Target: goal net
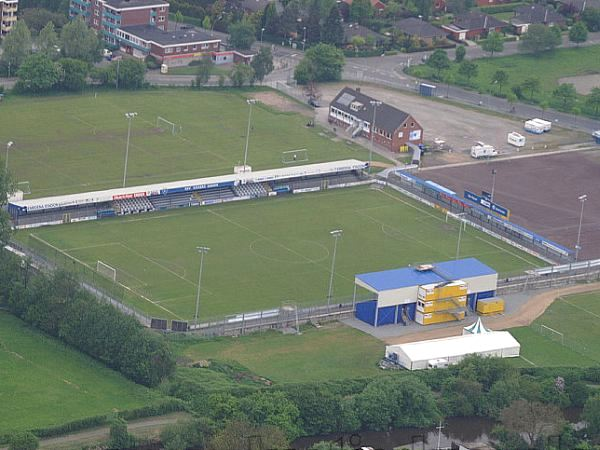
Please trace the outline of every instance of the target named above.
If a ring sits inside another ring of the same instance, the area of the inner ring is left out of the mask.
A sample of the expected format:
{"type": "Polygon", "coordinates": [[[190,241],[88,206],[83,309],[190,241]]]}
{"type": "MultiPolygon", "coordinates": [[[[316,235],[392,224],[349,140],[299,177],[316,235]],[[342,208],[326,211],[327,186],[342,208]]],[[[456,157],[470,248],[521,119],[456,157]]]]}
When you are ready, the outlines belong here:
{"type": "Polygon", "coordinates": [[[308,153],[308,149],[299,149],[297,150],[286,151],[282,152],[282,163],[287,164],[301,163],[309,161],[308,153]]]}
{"type": "Polygon", "coordinates": [[[173,136],[179,132],[181,132],[182,128],[180,125],[176,125],[175,123],[168,120],[160,116],[158,116],[156,122],[156,128],[162,130],[170,132],[173,136]]]}
{"type": "Polygon", "coordinates": [[[28,181],[24,181],[22,182],[18,182],[17,185],[17,190],[19,190],[23,192],[23,194],[31,194],[30,182],[28,181]]]}
{"type": "Polygon", "coordinates": [[[552,328],[542,324],[539,327],[539,331],[541,335],[557,342],[564,346],[565,342],[564,341],[564,334],[552,328]]]}
{"type": "Polygon", "coordinates": [[[110,279],[115,282],[117,281],[117,270],[111,266],[99,260],[97,262],[97,266],[96,271],[100,274],[110,279]]]}

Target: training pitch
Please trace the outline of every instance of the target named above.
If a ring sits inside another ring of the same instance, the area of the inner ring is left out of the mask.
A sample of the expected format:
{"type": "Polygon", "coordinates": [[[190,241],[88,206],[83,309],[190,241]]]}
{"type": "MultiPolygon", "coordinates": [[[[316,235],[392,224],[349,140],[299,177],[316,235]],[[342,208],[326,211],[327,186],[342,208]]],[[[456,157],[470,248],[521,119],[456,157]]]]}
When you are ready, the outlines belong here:
{"type": "MultiPolygon", "coordinates": [[[[39,98],[13,97],[3,102],[0,108],[0,123],[10,124],[10,140],[14,142],[9,155],[9,168],[19,182],[28,182],[32,198],[122,187],[123,180],[128,123],[124,113],[135,112],[139,113],[132,121],[127,177],[127,186],[197,178],[233,173],[233,167],[243,162],[249,111],[246,99],[255,96],[263,99],[265,92],[244,91],[233,92],[161,89],[138,92],[87,92],[83,95],[64,95],[39,98]],[[175,124],[175,129],[164,121],[157,126],[159,116],[175,124]]],[[[253,106],[247,163],[255,170],[283,167],[282,155],[285,151],[308,149],[308,160],[303,164],[354,158],[366,161],[369,152],[357,145],[336,142],[321,129],[306,127],[307,117],[297,113],[280,111],[260,102],[253,106]]]]}
{"type": "MultiPolygon", "coordinates": [[[[456,257],[458,225],[437,211],[416,203],[393,191],[361,187],[290,196],[286,196],[207,207],[191,208],[24,231],[17,233],[18,240],[50,244],[94,269],[98,260],[117,268],[117,280],[145,297],[135,300],[135,306],[154,316],[189,319],[193,317],[200,259],[195,247],[208,245],[210,252],[205,256],[200,313],[202,320],[230,314],[278,308],[284,303],[322,304],[326,301],[334,241],[330,234],[330,230],[343,229],[343,235],[338,245],[334,281],[334,302],[350,301],[353,290],[353,280],[356,273],[394,268],[417,263],[448,260],[456,257]]],[[[502,275],[545,264],[531,256],[469,227],[462,235],[460,257],[474,256],[493,267],[502,275]]]]}
{"type": "Polygon", "coordinates": [[[101,364],[40,332],[33,330],[17,318],[0,310],[0,397],[2,405],[0,412],[0,436],[12,430],[25,430],[53,426],[87,417],[109,414],[115,410],[133,409],[147,405],[158,399],[158,395],[145,388],[127,380],[119,374],[107,368],[101,364]]]}

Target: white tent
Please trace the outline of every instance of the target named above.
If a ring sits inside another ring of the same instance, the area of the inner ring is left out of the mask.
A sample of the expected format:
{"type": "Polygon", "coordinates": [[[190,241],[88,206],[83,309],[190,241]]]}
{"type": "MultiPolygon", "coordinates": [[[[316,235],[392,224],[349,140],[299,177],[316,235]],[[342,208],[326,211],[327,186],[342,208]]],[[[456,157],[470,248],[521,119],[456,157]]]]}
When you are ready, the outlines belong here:
{"type": "Polygon", "coordinates": [[[388,346],[386,348],[386,358],[410,370],[426,369],[432,362],[444,361],[448,364],[456,364],[469,354],[475,354],[484,356],[509,357],[518,357],[520,353],[520,344],[508,331],[491,331],[486,333],[470,334],[445,338],[388,346]]]}
{"type": "Polygon", "coordinates": [[[463,328],[463,332],[462,333],[463,335],[474,334],[481,334],[490,332],[492,331],[486,328],[485,328],[482,322],[480,316],[477,321],[472,324],[468,326],[463,328]]]}

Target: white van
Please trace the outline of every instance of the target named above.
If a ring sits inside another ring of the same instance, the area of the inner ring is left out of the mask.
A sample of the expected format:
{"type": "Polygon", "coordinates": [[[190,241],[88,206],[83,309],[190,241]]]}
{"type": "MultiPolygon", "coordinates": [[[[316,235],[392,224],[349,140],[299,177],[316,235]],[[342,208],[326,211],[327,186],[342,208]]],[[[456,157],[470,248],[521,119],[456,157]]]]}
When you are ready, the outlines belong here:
{"type": "Polygon", "coordinates": [[[498,155],[498,153],[493,146],[486,144],[482,142],[477,142],[476,145],[471,147],[471,157],[476,158],[480,158],[496,156],[498,155]]]}
{"type": "Polygon", "coordinates": [[[428,361],[427,368],[430,369],[443,368],[447,368],[449,364],[447,359],[439,358],[441,359],[433,359],[428,361]]]}

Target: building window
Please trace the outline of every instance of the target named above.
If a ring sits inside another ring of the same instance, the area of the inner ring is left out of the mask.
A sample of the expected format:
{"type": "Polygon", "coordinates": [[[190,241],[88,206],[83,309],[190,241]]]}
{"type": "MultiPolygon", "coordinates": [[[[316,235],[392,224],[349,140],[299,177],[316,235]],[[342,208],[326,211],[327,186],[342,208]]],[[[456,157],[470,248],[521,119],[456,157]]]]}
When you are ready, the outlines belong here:
{"type": "Polygon", "coordinates": [[[197,46],[195,44],[192,48],[193,51],[196,51],[197,50],[197,46]]]}
{"type": "Polygon", "coordinates": [[[181,47],[176,47],[176,52],[179,53],[181,52],[181,47]]]}
{"type": "Polygon", "coordinates": [[[403,133],[401,130],[398,134],[398,138],[402,138],[403,137],[403,133]]]}
{"type": "Polygon", "coordinates": [[[165,48],[164,53],[166,54],[173,53],[173,48],[165,48]]]}
{"type": "Polygon", "coordinates": [[[415,123],[413,122],[411,122],[411,127],[412,129],[415,125],[415,123]]]}
{"type": "Polygon", "coordinates": [[[99,23],[97,19],[94,19],[94,25],[99,25],[99,23]]]}
{"type": "Polygon", "coordinates": [[[165,18],[164,16],[159,16],[158,21],[160,22],[164,22],[165,18]]]}
{"type": "Polygon", "coordinates": [[[403,126],[405,128],[407,128],[407,123],[404,123],[403,126]]]}

